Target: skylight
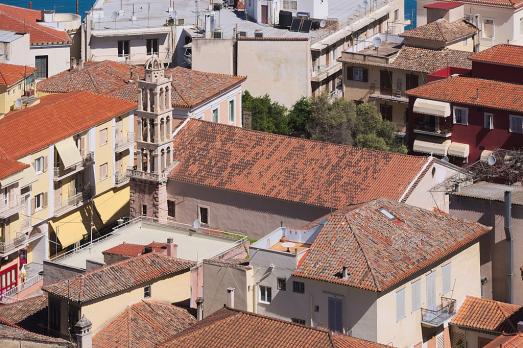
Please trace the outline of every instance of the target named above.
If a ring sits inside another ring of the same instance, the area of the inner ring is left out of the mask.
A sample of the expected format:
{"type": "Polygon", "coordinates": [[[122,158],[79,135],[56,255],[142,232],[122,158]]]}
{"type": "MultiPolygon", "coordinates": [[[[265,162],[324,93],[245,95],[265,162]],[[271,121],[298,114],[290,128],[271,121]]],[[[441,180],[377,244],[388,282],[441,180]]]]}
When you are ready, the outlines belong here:
{"type": "Polygon", "coordinates": [[[380,212],[390,220],[396,219],[396,216],[385,208],[380,208],[379,211],[380,212]]]}

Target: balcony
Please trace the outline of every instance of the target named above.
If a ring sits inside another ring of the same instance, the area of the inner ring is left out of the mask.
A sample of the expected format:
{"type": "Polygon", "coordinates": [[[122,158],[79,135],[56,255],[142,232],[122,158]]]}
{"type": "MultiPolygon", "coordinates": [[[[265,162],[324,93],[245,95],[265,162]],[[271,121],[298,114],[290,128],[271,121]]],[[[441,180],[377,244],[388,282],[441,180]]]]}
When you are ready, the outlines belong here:
{"type": "Polygon", "coordinates": [[[450,319],[455,313],[455,304],[457,300],[445,297],[441,297],[441,304],[435,309],[428,309],[422,308],[421,311],[422,321],[421,319],[422,325],[429,327],[437,327],[441,325],[446,321],[450,319]]]}
{"type": "Polygon", "coordinates": [[[9,217],[18,213],[21,207],[21,203],[19,198],[20,197],[16,196],[10,198],[7,204],[4,203],[3,199],[1,200],[0,205],[0,219],[4,219],[9,217]]]}
{"type": "Polygon", "coordinates": [[[55,216],[60,216],[69,212],[73,210],[84,203],[84,194],[81,192],[61,200],[58,196],[55,202],[55,216]]]}
{"type": "Polygon", "coordinates": [[[126,150],[127,150],[134,141],[134,133],[130,132],[126,134],[122,134],[118,132],[117,133],[115,141],[115,151],[118,152],[122,152],[126,150]]]}
{"type": "Polygon", "coordinates": [[[316,66],[312,73],[311,80],[311,81],[316,82],[320,82],[326,79],[330,76],[342,70],[342,63],[340,62],[335,62],[335,63],[328,65],[320,65],[316,66]]]}
{"type": "Polygon", "coordinates": [[[120,187],[128,183],[130,179],[130,177],[124,173],[116,172],[115,175],[115,185],[116,187],[120,187]]]}
{"type": "Polygon", "coordinates": [[[53,181],[59,181],[63,179],[81,171],[86,167],[94,164],[94,152],[88,152],[82,156],[82,161],[71,167],[66,169],[63,168],[63,166],[54,167],[54,174],[53,181]]]}
{"type": "Polygon", "coordinates": [[[413,129],[414,133],[420,134],[440,137],[447,138],[451,137],[452,133],[452,126],[448,126],[444,120],[440,120],[440,117],[430,116],[418,116],[414,122],[413,129]]]}
{"type": "Polygon", "coordinates": [[[166,174],[152,173],[142,171],[133,169],[128,169],[127,171],[127,175],[129,178],[133,178],[142,180],[155,182],[159,182],[163,180],[166,180],[167,178],[166,174]]]}
{"type": "Polygon", "coordinates": [[[408,99],[404,90],[399,89],[389,90],[389,89],[382,91],[376,91],[376,90],[375,86],[374,89],[369,96],[369,98],[383,100],[403,103],[407,104],[408,103],[408,99]]]}

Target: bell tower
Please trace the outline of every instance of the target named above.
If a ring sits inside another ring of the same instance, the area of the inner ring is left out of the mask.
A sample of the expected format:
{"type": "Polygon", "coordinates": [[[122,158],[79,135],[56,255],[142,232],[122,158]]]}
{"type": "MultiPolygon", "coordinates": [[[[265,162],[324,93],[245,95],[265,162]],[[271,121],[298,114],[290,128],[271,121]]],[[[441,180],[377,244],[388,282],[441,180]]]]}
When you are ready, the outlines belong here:
{"type": "Polygon", "coordinates": [[[166,183],[168,174],[172,165],[172,108],[171,97],[172,79],[166,76],[163,64],[158,57],[154,55],[145,62],[145,79],[138,81],[138,107],[135,114],[137,120],[135,165],[130,172],[131,182],[131,217],[143,215],[163,220],[166,216],[167,207],[159,206],[166,204],[166,183]]]}

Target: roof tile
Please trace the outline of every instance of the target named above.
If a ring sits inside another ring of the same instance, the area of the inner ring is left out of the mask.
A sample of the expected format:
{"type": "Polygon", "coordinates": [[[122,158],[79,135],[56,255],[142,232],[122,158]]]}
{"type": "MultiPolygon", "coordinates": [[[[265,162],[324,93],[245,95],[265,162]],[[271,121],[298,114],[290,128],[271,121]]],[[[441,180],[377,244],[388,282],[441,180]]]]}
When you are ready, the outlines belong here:
{"type": "Polygon", "coordinates": [[[17,65],[0,63],[0,86],[10,87],[18,82],[31,75],[37,70],[32,67],[17,65]]]}
{"type": "Polygon", "coordinates": [[[489,63],[494,64],[506,65],[516,67],[523,68],[523,46],[504,44],[494,46],[469,56],[472,61],[489,63]]]}
{"type": "Polygon", "coordinates": [[[412,38],[435,41],[446,43],[452,43],[456,41],[468,38],[474,35],[478,29],[473,25],[464,20],[460,20],[452,22],[447,21],[446,19],[441,18],[439,19],[424,25],[419,26],[413,29],[404,32],[399,36],[406,38],[412,38]]]}

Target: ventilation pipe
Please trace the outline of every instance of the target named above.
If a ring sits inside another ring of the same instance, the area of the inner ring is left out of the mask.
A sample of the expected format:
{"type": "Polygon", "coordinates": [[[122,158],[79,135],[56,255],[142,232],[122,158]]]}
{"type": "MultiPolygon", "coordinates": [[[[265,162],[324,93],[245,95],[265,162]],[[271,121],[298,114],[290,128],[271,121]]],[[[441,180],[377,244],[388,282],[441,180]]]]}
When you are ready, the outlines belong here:
{"type": "Polygon", "coordinates": [[[512,205],[512,195],[511,191],[505,191],[504,196],[505,209],[504,216],[504,227],[506,238],[508,245],[507,262],[508,266],[507,279],[507,302],[512,304],[512,281],[513,259],[513,251],[512,228],[512,219],[511,215],[512,205]]]}
{"type": "Polygon", "coordinates": [[[203,319],[203,304],[204,300],[202,297],[198,297],[196,300],[197,308],[197,320],[200,321],[203,319]]]}
{"type": "Polygon", "coordinates": [[[228,307],[233,309],[235,304],[234,303],[235,288],[230,287],[228,288],[227,289],[227,305],[228,307]]]}

